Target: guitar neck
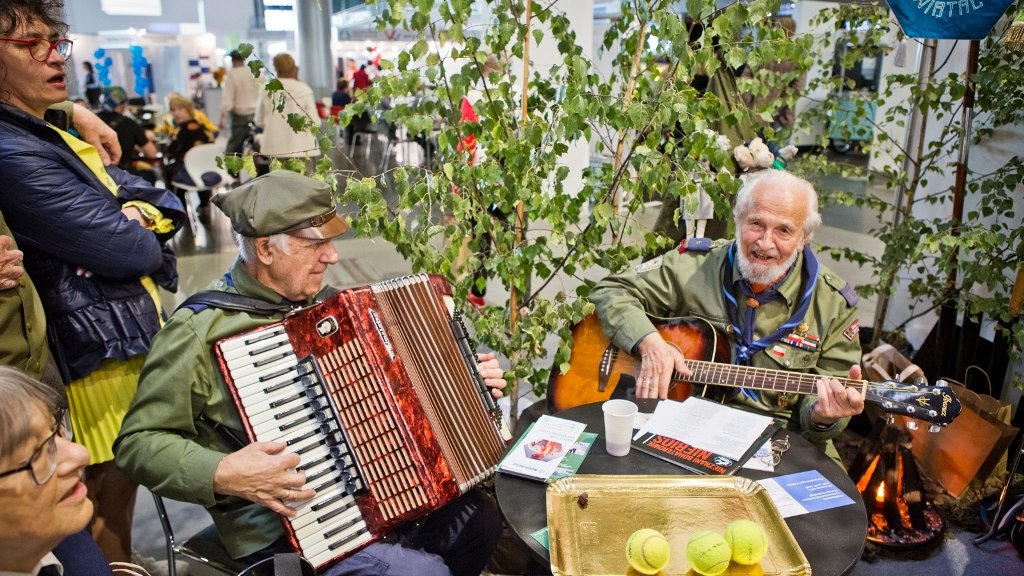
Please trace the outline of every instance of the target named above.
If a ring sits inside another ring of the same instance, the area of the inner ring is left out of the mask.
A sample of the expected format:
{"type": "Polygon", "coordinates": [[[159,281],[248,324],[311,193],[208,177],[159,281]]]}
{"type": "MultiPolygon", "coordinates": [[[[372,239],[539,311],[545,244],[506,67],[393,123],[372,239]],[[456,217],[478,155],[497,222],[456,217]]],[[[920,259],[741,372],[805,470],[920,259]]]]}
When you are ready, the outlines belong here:
{"type": "MultiPolygon", "coordinates": [[[[790,372],[779,370],[694,360],[687,360],[687,364],[693,373],[690,377],[683,378],[678,373],[674,375],[675,379],[700,384],[708,384],[740,388],[745,388],[803,394],[816,394],[816,383],[822,375],[790,372]]],[[[846,378],[836,378],[843,386],[861,389],[865,382],[846,378]]]]}

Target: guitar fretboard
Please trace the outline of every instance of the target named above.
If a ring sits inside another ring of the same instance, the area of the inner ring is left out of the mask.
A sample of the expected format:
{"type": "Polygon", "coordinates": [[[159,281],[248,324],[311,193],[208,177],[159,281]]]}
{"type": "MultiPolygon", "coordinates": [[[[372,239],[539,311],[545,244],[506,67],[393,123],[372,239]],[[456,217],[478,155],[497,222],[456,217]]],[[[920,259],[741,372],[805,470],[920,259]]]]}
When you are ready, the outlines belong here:
{"type": "MultiPolygon", "coordinates": [[[[822,375],[789,372],[778,370],[694,360],[686,360],[693,373],[691,377],[684,377],[677,373],[673,375],[674,379],[688,381],[701,384],[710,384],[741,388],[747,388],[804,394],[816,394],[816,383],[822,375]]],[[[845,378],[836,378],[846,387],[863,388],[865,383],[845,378]]]]}

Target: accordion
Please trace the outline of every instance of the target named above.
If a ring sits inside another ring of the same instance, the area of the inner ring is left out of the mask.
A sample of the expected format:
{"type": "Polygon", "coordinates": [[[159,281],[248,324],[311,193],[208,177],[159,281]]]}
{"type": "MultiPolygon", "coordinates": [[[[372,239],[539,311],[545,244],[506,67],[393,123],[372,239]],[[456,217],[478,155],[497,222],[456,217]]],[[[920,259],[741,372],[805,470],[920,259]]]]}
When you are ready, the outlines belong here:
{"type": "Polygon", "coordinates": [[[444,279],[420,274],[339,292],[324,302],[289,314],[285,320],[217,342],[215,351],[220,368],[239,409],[250,441],[282,441],[302,459],[299,468],[307,473],[306,488],[316,489],[317,496],[297,504],[298,516],[284,519],[285,528],[296,550],[320,570],[404,524],[437,509],[493,474],[506,446],[499,412],[482,380],[461,318],[448,312],[449,286],[444,279]]]}

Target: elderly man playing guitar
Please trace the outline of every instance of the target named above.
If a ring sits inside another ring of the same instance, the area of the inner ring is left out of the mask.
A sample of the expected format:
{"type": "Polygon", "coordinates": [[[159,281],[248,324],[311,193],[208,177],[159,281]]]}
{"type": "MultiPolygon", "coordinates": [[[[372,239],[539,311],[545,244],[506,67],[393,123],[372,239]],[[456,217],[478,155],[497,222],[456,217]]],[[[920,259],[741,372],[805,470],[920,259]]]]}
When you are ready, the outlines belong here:
{"type": "Polygon", "coordinates": [[[638,266],[634,271],[602,280],[591,294],[604,332],[618,347],[642,358],[635,375],[637,398],[666,398],[675,379],[709,382],[694,375],[699,363],[687,361],[701,355],[695,348],[729,346],[734,364],[755,368],[742,373],[747,380],[724,382],[735,387],[709,390],[709,394],[723,398],[727,402],[777,417],[835,457],[831,440],[843,430],[850,416],[860,413],[864,406],[863,389],[858,386],[861,376],[856,295],[852,287],[816,259],[807,242],[821,222],[816,192],[810,183],[785,171],[769,170],[750,178],[737,195],[734,211],[736,238],[733,242],[690,239],[671,252],[638,266]],[[693,315],[696,319],[680,320],[683,329],[707,324],[706,336],[713,341],[693,344],[665,341],[665,329],[655,325],[656,319],[693,315]],[[818,375],[791,387],[763,368],[818,375]],[[725,333],[728,342],[714,342],[719,333],[725,333]],[[855,383],[849,387],[840,381],[846,377],[855,383]]]}

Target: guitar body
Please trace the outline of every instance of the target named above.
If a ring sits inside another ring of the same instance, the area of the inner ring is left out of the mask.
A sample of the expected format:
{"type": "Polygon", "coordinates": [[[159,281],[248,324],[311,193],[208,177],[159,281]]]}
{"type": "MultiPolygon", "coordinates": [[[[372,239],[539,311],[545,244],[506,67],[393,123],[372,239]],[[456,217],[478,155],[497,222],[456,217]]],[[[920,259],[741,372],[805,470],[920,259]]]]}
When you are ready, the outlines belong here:
{"type": "MultiPolygon", "coordinates": [[[[616,347],[604,333],[596,314],[591,314],[574,327],[569,370],[564,374],[553,374],[547,393],[549,411],[552,413],[585,404],[604,401],[613,398],[627,398],[631,389],[635,388],[635,380],[640,368],[640,359],[616,347]]],[[[688,317],[671,319],[653,319],[657,329],[666,342],[680,350],[687,359],[708,361],[729,362],[731,354],[727,339],[720,336],[711,324],[699,318],[688,317]]],[[[679,383],[669,389],[668,398],[682,401],[690,395],[691,383],[679,383]]]]}

